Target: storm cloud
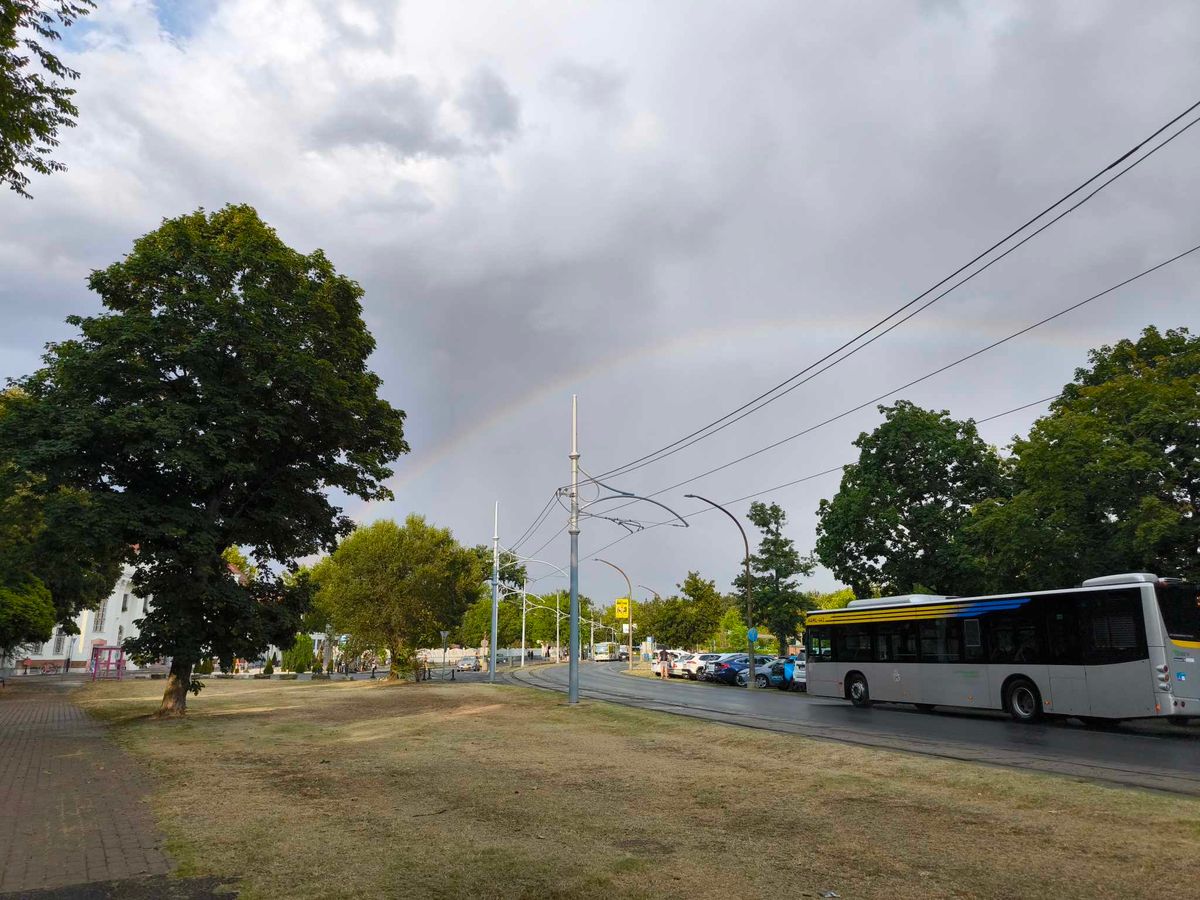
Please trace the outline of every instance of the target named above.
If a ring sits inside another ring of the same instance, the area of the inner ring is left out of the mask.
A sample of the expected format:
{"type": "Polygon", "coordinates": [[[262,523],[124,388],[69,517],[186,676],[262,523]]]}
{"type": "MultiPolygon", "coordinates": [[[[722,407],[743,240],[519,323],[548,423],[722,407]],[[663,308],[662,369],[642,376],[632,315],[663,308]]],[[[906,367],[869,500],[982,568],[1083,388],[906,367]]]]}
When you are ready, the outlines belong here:
{"type": "MultiPolygon", "coordinates": [[[[68,172],[32,181],[33,201],[0,196],[0,299],[7,325],[0,347],[7,376],[30,371],[44,343],[70,334],[64,316],[97,309],[84,280],[168,215],[248,201],[298,250],[324,249],[340,270],[362,282],[386,397],[407,412],[412,454],[396,464],[395,502],[349,508],[361,520],[420,512],[472,543],[490,539],[493,501],[501,501],[501,538],[515,540],[568,475],[570,394],[579,393],[582,465],[596,474],[684,435],[783,379],[935,282],[1200,98],[1200,7],[1187,3],[759,3],[551,4],[286,2],[265,26],[261,2],[224,0],[182,22],[147,0],[106,2],[68,37],[68,63],[79,70],[79,126],[62,136],[68,172]]],[[[1200,128],[1196,128],[994,268],[848,362],[716,436],[620,480],[619,487],[649,493],[832,416],[1200,242],[1200,128]]],[[[1094,346],[1132,335],[1148,324],[1197,326],[1197,262],[1185,261],[902,396],[962,417],[984,417],[1056,392],[1094,346]]],[[[661,527],[623,541],[604,554],[662,593],[694,568],[728,588],[740,557],[740,540],[727,520],[698,515],[689,529],[661,527]]],[[[871,408],[691,486],[716,500],[732,499],[852,460],[852,439],[880,419],[871,408]]],[[[814,507],[838,485],[830,475],[767,495],[790,511],[790,532],[802,550],[812,548],[814,507]]],[[[610,600],[624,583],[587,557],[624,532],[605,520],[583,522],[583,591],[610,600]]],[[[565,566],[564,512],[556,508],[523,549],[565,566]]],[[[1002,446],[1042,411],[1035,408],[980,426],[986,439],[1002,446]]],[[[692,511],[683,488],[658,497],[679,511],[692,511]]],[[[634,510],[654,522],[662,510],[634,510]]]]}

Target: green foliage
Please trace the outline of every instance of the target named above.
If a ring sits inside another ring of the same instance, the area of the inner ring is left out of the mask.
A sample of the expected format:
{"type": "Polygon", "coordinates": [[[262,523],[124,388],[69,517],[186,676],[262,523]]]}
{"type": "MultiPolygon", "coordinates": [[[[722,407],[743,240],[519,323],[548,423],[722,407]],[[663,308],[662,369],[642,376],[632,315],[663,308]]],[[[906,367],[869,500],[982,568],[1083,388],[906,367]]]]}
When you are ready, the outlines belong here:
{"type": "Polygon", "coordinates": [[[74,126],[78,111],[71,100],[75,90],[65,86],[65,82],[78,79],[79,73],[63,64],[48,47],[62,36],[58,33],[94,8],[94,0],[4,0],[0,5],[0,184],[7,182],[11,190],[28,199],[31,195],[25,190],[30,178],[22,169],[41,174],[65,170],[65,165],[50,158],[51,153],[58,144],[58,129],[74,126]],[[37,67],[29,68],[36,61],[37,67]]]}
{"type": "Polygon", "coordinates": [[[851,588],[843,588],[836,591],[828,592],[809,592],[810,608],[815,609],[827,610],[840,609],[846,607],[850,601],[856,599],[856,593],[851,588]]]}
{"type": "MultiPolygon", "coordinates": [[[[97,316],[69,318],[82,336],[49,346],[43,369],[18,384],[29,400],[0,420],[0,454],[41,478],[41,490],[76,489],[89,494],[107,533],[126,546],[139,545],[134,583],[138,594],[156,599],[130,646],[137,658],[174,657],[168,697],[206,651],[222,658],[252,657],[293,635],[311,594],[306,578],[288,584],[270,575],[270,562],[284,564],[334,545],[353,525],[329,498],[342,494],[368,499],[389,497],[387,463],[408,449],[402,434],[403,415],[377,396],[380,380],[365,364],[375,345],[361,317],[361,287],[338,273],[320,251],[304,256],[286,246],[249,206],[229,206],[211,215],[202,211],[174,219],[137,241],[131,254],[88,279],[107,311],[97,316]],[[265,572],[243,585],[230,577],[222,554],[230,547],[247,548],[265,572]]],[[[170,711],[182,712],[182,700],[175,698],[170,711]]]]}
{"type": "Polygon", "coordinates": [[[270,675],[274,673],[274,658],[273,656],[267,660],[262,670],[262,674],[266,675],[270,675]]]}
{"type": "Polygon", "coordinates": [[[690,571],[679,588],[681,595],[635,602],[634,617],[638,627],[637,639],[653,637],[659,646],[687,648],[704,648],[711,641],[726,607],[725,600],[716,589],[715,582],[703,579],[696,571],[690,571]]]}
{"type": "Polygon", "coordinates": [[[212,656],[202,658],[196,667],[196,673],[202,675],[211,675],[214,671],[214,665],[212,656]]]}
{"type": "Polygon", "coordinates": [[[39,580],[32,579],[16,585],[0,585],[0,659],[10,656],[19,645],[45,642],[51,637],[56,619],[56,612],[48,589],[39,580]]]}
{"type": "MultiPolygon", "coordinates": [[[[745,622],[744,610],[737,607],[730,607],[722,614],[713,638],[716,651],[726,653],[747,652],[748,628],[745,622]]],[[[773,649],[768,635],[761,633],[754,646],[756,652],[768,652],[773,649]]]]}
{"type": "Polygon", "coordinates": [[[314,659],[312,639],[305,633],[297,633],[290,645],[282,654],[282,670],[298,673],[304,673],[314,666],[314,659]]]}
{"type": "MultiPolygon", "coordinates": [[[[758,553],[751,555],[753,613],[756,624],[764,624],[777,639],[779,652],[783,654],[798,631],[804,610],[809,607],[808,596],[799,589],[793,578],[799,575],[810,576],[816,563],[810,558],[801,558],[791,539],[782,535],[787,516],[779,505],[753,502],[747,518],[762,532],[758,553]]],[[[745,592],[745,573],[734,581],[735,586],[745,592]]]]}
{"type": "Polygon", "coordinates": [[[231,569],[231,573],[240,580],[253,581],[257,579],[259,570],[238,547],[228,547],[222,554],[223,559],[231,569]]]}
{"type": "Polygon", "coordinates": [[[449,530],[428,524],[422,516],[410,515],[402,527],[391,521],[380,521],[358,528],[343,541],[331,556],[329,566],[320,573],[319,601],[330,609],[340,628],[361,643],[386,646],[392,653],[392,676],[398,676],[408,668],[415,649],[438,644],[441,629],[450,629],[460,622],[468,607],[478,599],[481,574],[477,555],[456,542],[449,530]]]}
{"type": "Polygon", "coordinates": [[[987,582],[984,567],[963,541],[960,533],[974,505],[988,498],[1005,496],[1007,484],[998,454],[980,439],[973,421],[953,421],[946,412],[929,411],[903,400],[890,407],[879,407],[886,420],[870,434],[862,433],[854,444],[861,449],[858,463],[845,467],[838,493],[832,500],[822,500],[818,510],[816,552],[821,562],[860,596],[869,596],[873,585],[879,585],[885,594],[908,593],[923,584],[937,593],[964,594],[983,592],[987,582]]]}
{"type": "MultiPolygon", "coordinates": [[[[500,585],[510,590],[520,590],[527,577],[526,567],[521,563],[516,555],[506,550],[501,550],[499,556],[499,564],[500,585]]],[[[493,551],[491,545],[481,544],[473,547],[472,552],[477,556],[483,577],[490,580],[493,566],[493,551]]]]}
{"type": "Polygon", "coordinates": [[[1150,326],[1136,342],[1128,340],[1090,352],[1090,367],[1080,368],[1047,415],[1036,422],[1028,438],[1013,442],[1015,492],[981,503],[965,532],[981,563],[990,569],[994,589],[1029,589],[1062,587],[1099,574],[1141,570],[1200,579],[1200,339],[1181,328],[1163,334],[1150,326]]]}
{"type": "MultiPolygon", "coordinates": [[[[48,588],[55,609],[56,621],[66,634],[78,633],[74,620],[81,609],[92,608],[110,593],[120,573],[120,562],[128,549],[112,538],[91,496],[77,489],[44,490],[44,481],[20,467],[13,454],[0,446],[0,584],[23,585],[36,581],[48,588]]],[[[27,399],[20,391],[10,390],[0,395],[0,429],[9,413],[16,415],[27,399]]]]}
{"type": "MultiPolygon", "coordinates": [[[[458,640],[466,646],[475,647],[480,646],[484,637],[490,638],[491,622],[491,597],[488,595],[477,600],[468,608],[462,619],[458,633],[458,640]]],[[[501,599],[498,606],[498,647],[512,646],[520,641],[521,617],[520,598],[501,599]]],[[[432,646],[440,646],[439,638],[432,646]]]]}

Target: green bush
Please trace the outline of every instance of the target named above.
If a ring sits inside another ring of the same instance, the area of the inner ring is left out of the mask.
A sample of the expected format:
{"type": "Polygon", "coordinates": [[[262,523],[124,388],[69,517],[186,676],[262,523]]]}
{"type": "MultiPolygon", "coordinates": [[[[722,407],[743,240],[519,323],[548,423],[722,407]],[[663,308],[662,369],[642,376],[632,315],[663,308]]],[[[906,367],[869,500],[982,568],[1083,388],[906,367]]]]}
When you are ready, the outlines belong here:
{"type": "Polygon", "coordinates": [[[304,634],[298,634],[292,646],[283,652],[282,659],[283,670],[298,673],[306,672],[313,667],[314,661],[311,638],[304,634]]]}
{"type": "Polygon", "coordinates": [[[205,675],[211,675],[214,671],[214,665],[211,657],[206,657],[197,664],[195,673],[205,675]]]}
{"type": "Polygon", "coordinates": [[[267,675],[273,674],[274,670],[274,658],[272,657],[267,660],[262,670],[262,674],[267,675]]]}

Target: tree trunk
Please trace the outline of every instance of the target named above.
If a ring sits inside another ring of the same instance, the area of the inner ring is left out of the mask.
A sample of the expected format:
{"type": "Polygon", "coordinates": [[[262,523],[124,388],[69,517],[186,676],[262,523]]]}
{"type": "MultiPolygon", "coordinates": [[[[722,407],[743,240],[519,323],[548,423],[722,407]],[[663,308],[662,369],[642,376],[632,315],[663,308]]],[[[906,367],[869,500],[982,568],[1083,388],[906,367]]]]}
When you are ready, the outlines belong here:
{"type": "Polygon", "coordinates": [[[155,715],[156,718],[180,717],[186,715],[186,701],[192,673],[192,664],[173,657],[160,709],[155,715]]]}

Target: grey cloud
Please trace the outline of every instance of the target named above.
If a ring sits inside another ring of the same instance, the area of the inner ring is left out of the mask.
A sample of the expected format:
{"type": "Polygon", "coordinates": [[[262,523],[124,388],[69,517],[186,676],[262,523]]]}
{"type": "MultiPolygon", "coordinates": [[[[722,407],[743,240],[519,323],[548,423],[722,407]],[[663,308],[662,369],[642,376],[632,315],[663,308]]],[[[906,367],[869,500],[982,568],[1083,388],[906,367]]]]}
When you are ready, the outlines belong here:
{"type": "Polygon", "coordinates": [[[403,76],[387,82],[344,91],[339,99],[338,107],[315,126],[310,135],[316,147],[323,149],[342,146],[386,145],[405,157],[458,155],[464,149],[461,141],[445,132],[439,124],[439,100],[414,76],[403,76]]]}
{"type": "Polygon", "coordinates": [[[601,109],[612,107],[619,99],[626,84],[626,77],[619,72],[596,66],[587,65],[575,62],[563,62],[556,66],[550,76],[550,84],[556,90],[564,93],[583,106],[601,109]]]}
{"type": "Polygon", "coordinates": [[[520,104],[517,98],[508,88],[503,79],[486,67],[477,70],[466,82],[457,99],[457,104],[469,118],[474,132],[487,139],[503,139],[515,135],[520,128],[520,104]]]}

